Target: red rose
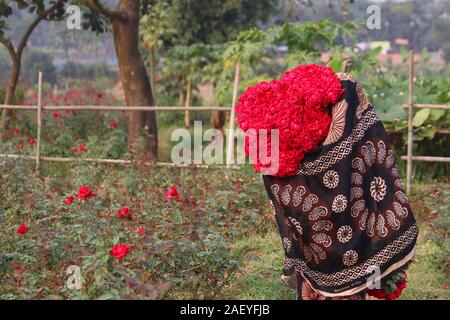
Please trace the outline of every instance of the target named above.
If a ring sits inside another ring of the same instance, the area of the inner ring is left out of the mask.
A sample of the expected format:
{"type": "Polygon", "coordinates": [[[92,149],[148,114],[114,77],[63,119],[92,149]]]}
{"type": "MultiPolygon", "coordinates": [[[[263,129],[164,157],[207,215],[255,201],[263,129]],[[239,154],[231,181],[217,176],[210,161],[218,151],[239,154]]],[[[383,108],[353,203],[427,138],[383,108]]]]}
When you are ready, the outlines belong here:
{"type": "Polygon", "coordinates": [[[402,292],[406,287],[406,279],[404,279],[396,284],[397,286],[396,290],[391,294],[387,294],[384,290],[380,289],[372,289],[367,291],[367,294],[374,297],[378,299],[391,300],[395,300],[399,298],[401,296],[402,292]]]}
{"type": "Polygon", "coordinates": [[[33,137],[30,137],[29,139],[29,143],[32,145],[36,144],[35,143],[35,141],[33,137]]]}
{"type": "Polygon", "coordinates": [[[14,128],[13,130],[14,134],[19,134],[19,132],[20,132],[18,128],[14,128]]]}
{"type": "Polygon", "coordinates": [[[167,200],[174,199],[179,200],[180,196],[176,188],[177,187],[172,186],[171,185],[165,193],[165,197],[167,200]]]}
{"type": "Polygon", "coordinates": [[[118,217],[128,217],[130,216],[129,209],[126,207],[122,209],[118,209],[116,212],[116,213],[118,217]]]}
{"type": "Polygon", "coordinates": [[[110,126],[112,127],[110,128],[116,128],[117,127],[117,123],[115,122],[111,122],[110,126]]]}
{"type": "Polygon", "coordinates": [[[94,196],[92,192],[89,188],[85,186],[81,186],[78,190],[77,197],[82,200],[87,200],[92,197],[94,196]]]}
{"type": "Polygon", "coordinates": [[[144,233],[145,233],[145,228],[142,227],[138,229],[137,232],[141,234],[144,233]]]}
{"type": "Polygon", "coordinates": [[[83,144],[80,144],[79,146],[73,149],[73,152],[78,153],[85,152],[89,149],[83,144]]]}
{"type": "Polygon", "coordinates": [[[57,112],[53,112],[52,115],[53,118],[57,119],[59,118],[63,118],[63,115],[61,113],[57,112]]]}
{"type": "Polygon", "coordinates": [[[26,224],[22,224],[18,227],[17,232],[17,234],[26,234],[29,229],[29,228],[24,225],[26,224]]]}
{"type": "Polygon", "coordinates": [[[130,250],[128,246],[125,244],[116,244],[110,251],[110,255],[115,257],[117,260],[121,259],[129,254],[130,250]]]}
{"type": "Polygon", "coordinates": [[[74,196],[70,196],[66,198],[64,202],[65,204],[69,205],[75,200],[74,196]]]}

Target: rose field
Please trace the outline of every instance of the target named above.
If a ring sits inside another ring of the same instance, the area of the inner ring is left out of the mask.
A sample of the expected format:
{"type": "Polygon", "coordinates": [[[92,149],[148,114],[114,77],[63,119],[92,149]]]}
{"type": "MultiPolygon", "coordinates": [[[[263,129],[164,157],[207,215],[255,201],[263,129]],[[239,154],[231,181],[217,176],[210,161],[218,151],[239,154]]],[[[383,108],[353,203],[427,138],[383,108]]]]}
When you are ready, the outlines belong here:
{"type": "MultiPolygon", "coordinates": [[[[55,168],[44,168],[53,176],[35,180],[30,163],[1,161],[2,228],[0,264],[0,299],[110,299],[114,298],[131,299],[219,298],[278,299],[293,298],[294,293],[280,282],[280,270],[283,260],[281,242],[275,230],[275,222],[267,204],[260,176],[252,172],[232,172],[138,167],[91,166],[82,162],[55,168]],[[66,268],[72,265],[80,266],[83,286],[79,291],[66,288],[66,268]],[[111,250],[116,244],[125,244],[130,250],[121,260],[113,256],[111,250]],[[178,191],[178,196],[166,191],[172,184],[178,191]],[[22,223],[28,228],[25,233],[16,232],[22,223]],[[86,186],[92,193],[79,192],[80,186],[86,186]],[[128,208],[127,215],[121,216],[124,208],[128,208]],[[73,201],[66,201],[73,195],[73,201]]],[[[422,230],[417,254],[409,273],[408,285],[402,299],[450,299],[447,288],[448,254],[444,240],[447,234],[449,190],[447,184],[425,184],[418,187],[411,200],[422,230]]]]}
{"type": "Polygon", "coordinates": [[[389,300],[450,300],[450,38],[450,7],[447,0],[294,0],[0,0],[0,300],[278,300],[361,299],[369,296],[389,300]],[[294,271],[298,278],[298,292],[285,279],[294,271]],[[251,144],[270,131],[269,141],[251,144]],[[371,271],[380,287],[370,288],[371,271]]]}
{"type": "MultiPolygon", "coordinates": [[[[78,159],[72,163],[43,162],[40,177],[34,174],[34,162],[22,159],[2,159],[0,163],[0,215],[2,230],[0,241],[0,299],[172,299],[187,298],[200,299],[292,299],[296,295],[280,279],[283,253],[274,218],[270,210],[260,175],[247,165],[240,170],[172,168],[149,166],[138,159],[132,164],[97,164],[84,161],[87,156],[119,158],[131,158],[126,151],[126,113],[96,113],[92,122],[92,112],[49,112],[44,115],[44,136],[42,148],[44,155],[69,156],[78,159]],[[81,288],[69,289],[66,283],[71,275],[66,273],[70,266],[80,267],[81,288]]],[[[423,176],[414,186],[410,200],[421,228],[418,251],[409,272],[408,284],[401,299],[448,299],[448,262],[449,184],[423,176]]],[[[13,127],[4,137],[1,153],[32,155],[36,146],[32,111],[16,113],[13,127]]],[[[45,103],[97,104],[101,101],[116,102],[105,92],[100,93],[88,87],[59,96],[46,93],[45,103]]],[[[161,157],[169,153],[169,136],[160,135],[161,157]]],[[[24,103],[33,103],[35,96],[32,92],[24,103]]]]}

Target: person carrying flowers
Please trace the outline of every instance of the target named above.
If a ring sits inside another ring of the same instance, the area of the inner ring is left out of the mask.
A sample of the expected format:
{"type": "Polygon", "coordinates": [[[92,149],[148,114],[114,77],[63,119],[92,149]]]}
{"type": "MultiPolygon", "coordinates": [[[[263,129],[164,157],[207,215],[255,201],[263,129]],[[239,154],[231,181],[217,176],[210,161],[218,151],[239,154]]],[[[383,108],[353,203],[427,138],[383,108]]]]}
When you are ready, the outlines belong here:
{"type": "Polygon", "coordinates": [[[294,280],[298,299],[364,299],[369,296],[385,299],[396,299],[406,285],[406,267],[413,257],[418,233],[418,228],[400,179],[394,154],[387,142],[387,135],[379,117],[368,100],[360,84],[347,73],[335,74],[329,67],[314,65],[301,65],[283,74],[281,79],[260,83],[247,89],[241,96],[236,110],[240,128],[245,131],[277,130],[279,163],[277,173],[263,174],[268,164],[260,159],[258,153],[250,153],[250,140],[246,139],[246,151],[250,156],[256,171],[261,171],[270,206],[278,226],[285,255],[282,278],[294,280]]]}

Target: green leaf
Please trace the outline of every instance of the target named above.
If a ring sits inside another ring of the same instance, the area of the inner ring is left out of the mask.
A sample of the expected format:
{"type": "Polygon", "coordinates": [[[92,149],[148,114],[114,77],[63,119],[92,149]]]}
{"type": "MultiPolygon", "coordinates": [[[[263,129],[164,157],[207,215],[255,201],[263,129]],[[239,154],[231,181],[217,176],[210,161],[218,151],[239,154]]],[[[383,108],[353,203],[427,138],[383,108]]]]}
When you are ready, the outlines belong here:
{"type": "Polygon", "coordinates": [[[328,66],[333,69],[334,72],[341,72],[342,70],[342,59],[340,57],[336,56],[335,57],[334,56],[330,62],[329,62],[328,66]]]}
{"type": "Polygon", "coordinates": [[[120,239],[120,234],[116,235],[113,237],[113,243],[114,245],[119,243],[120,239]]]}
{"type": "Polygon", "coordinates": [[[414,116],[413,121],[413,126],[416,127],[420,127],[426,121],[430,114],[430,109],[421,109],[421,110],[417,112],[414,116]]]}
{"type": "Polygon", "coordinates": [[[430,118],[432,121],[436,121],[440,119],[444,114],[445,116],[446,110],[440,109],[432,109],[430,112],[430,118]]]}

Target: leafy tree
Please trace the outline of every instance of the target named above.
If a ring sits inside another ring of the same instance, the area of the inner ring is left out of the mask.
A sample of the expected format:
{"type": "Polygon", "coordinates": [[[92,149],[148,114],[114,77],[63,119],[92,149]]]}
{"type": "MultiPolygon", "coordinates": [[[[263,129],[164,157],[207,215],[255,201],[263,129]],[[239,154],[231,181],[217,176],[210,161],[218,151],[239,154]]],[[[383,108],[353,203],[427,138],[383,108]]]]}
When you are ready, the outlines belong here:
{"type": "Polygon", "coordinates": [[[240,31],[248,29],[267,20],[278,6],[280,0],[261,0],[257,1],[249,0],[156,0],[150,9],[150,14],[154,19],[147,19],[143,25],[143,34],[149,33],[153,37],[157,37],[163,42],[165,46],[180,45],[190,45],[196,43],[212,44],[223,43],[236,38],[240,31]]]}
{"type": "MultiPolygon", "coordinates": [[[[53,0],[48,2],[43,0],[14,0],[10,1],[0,0],[0,43],[5,46],[10,57],[11,67],[4,103],[8,105],[13,103],[21,68],[22,58],[24,50],[31,35],[38,25],[45,20],[54,20],[60,18],[64,14],[64,10],[63,6],[66,0],[53,0]],[[34,15],[34,19],[30,23],[16,45],[6,33],[9,27],[8,21],[13,12],[13,7],[22,10],[27,10],[34,15]]],[[[1,128],[4,129],[7,127],[9,116],[12,110],[4,109],[2,115],[1,128]]]]}

